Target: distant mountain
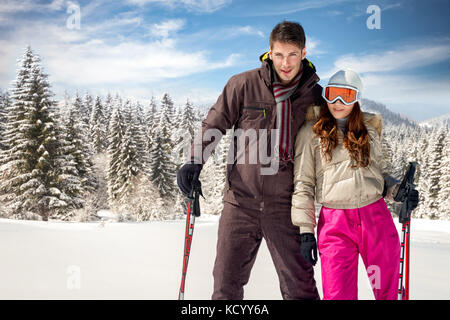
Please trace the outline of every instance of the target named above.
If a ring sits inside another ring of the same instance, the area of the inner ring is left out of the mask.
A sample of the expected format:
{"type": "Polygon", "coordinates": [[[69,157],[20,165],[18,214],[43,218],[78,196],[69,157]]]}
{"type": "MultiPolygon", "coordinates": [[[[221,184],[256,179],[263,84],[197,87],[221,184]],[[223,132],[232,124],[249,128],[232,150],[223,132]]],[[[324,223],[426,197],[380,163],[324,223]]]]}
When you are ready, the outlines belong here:
{"type": "Polygon", "coordinates": [[[384,104],[367,99],[363,99],[361,104],[364,111],[377,113],[382,115],[383,121],[387,124],[396,125],[400,125],[405,124],[403,125],[409,126],[416,127],[417,123],[409,119],[405,116],[398,113],[393,112],[387,108],[384,104]]]}
{"type": "Polygon", "coordinates": [[[439,127],[445,125],[449,126],[450,128],[450,113],[444,115],[426,120],[420,122],[419,125],[422,127],[429,127],[427,128],[435,127],[439,127]]]}

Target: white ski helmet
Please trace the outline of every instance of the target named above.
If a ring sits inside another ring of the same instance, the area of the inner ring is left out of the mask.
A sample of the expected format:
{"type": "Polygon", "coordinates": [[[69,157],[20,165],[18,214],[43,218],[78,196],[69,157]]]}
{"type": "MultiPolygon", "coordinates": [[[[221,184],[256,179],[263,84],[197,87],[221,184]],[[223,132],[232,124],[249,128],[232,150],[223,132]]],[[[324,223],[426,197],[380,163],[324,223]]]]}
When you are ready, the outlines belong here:
{"type": "Polygon", "coordinates": [[[347,69],[342,69],[337,72],[332,76],[330,78],[328,84],[328,86],[336,85],[345,86],[349,86],[354,88],[358,90],[360,94],[363,90],[363,85],[361,80],[358,74],[355,72],[351,70],[347,69]]]}

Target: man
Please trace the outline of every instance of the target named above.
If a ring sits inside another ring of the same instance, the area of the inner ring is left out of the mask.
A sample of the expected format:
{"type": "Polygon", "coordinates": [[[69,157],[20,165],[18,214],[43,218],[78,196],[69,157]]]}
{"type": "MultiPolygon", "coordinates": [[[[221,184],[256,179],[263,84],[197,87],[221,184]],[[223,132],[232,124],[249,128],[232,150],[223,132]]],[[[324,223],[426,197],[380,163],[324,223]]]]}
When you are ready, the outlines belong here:
{"type": "MultiPolygon", "coordinates": [[[[306,59],[305,36],[302,26],[297,23],[283,21],[275,27],[271,33],[269,43],[270,51],[259,58],[262,62],[261,67],[231,77],[218,99],[202,123],[202,136],[209,130],[219,130],[223,134],[232,127],[236,130],[256,130],[259,134],[256,139],[244,144],[244,153],[239,155],[239,148],[234,140],[233,156],[233,163],[227,163],[226,186],[224,197],[224,206],[219,224],[216,259],[213,272],[214,280],[214,291],[211,299],[225,299],[232,300],[243,299],[243,287],[248,281],[262,238],[265,238],[279,278],[281,292],[283,299],[319,299],[314,277],[313,265],[301,256],[301,240],[299,230],[291,223],[291,203],[293,188],[293,145],[295,136],[304,121],[307,107],[318,100],[321,92],[314,66],[306,59]],[[276,156],[275,161],[250,163],[241,160],[251,156],[262,138],[276,156]],[[275,162],[277,170],[263,170],[272,168],[275,162]]],[[[187,195],[206,160],[198,150],[204,150],[212,141],[201,141],[201,144],[194,142],[191,149],[191,162],[184,165],[179,171],[177,176],[178,186],[187,195]]]]}

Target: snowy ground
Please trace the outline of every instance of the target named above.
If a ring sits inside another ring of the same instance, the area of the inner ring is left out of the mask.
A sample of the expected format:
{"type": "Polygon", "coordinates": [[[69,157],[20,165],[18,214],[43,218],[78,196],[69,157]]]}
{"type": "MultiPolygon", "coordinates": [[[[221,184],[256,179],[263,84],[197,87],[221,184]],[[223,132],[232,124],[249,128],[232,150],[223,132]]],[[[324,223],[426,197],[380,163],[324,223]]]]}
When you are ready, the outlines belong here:
{"type": "MultiPolygon", "coordinates": [[[[134,223],[118,223],[108,221],[108,212],[103,212],[106,223],[82,223],[0,220],[0,299],[176,299],[180,282],[185,220],[173,221],[134,223]]],[[[412,234],[411,299],[450,299],[450,254],[450,221],[432,221],[414,219],[412,223],[412,234]]],[[[210,299],[213,284],[212,273],[217,235],[218,217],[203,215],[196,224],[186,286],[186,299],[210,299]]],[[[245,289],[245,299],[281,299],[277,276],[265,243],[262,243],[249,283],[245,289]]],[[[366,273],[360,259],[359,282],[359,299],[373,299],[366,273]]],[[[320,262],[315,267],[317,284],[321,295],[320,262]]]]}

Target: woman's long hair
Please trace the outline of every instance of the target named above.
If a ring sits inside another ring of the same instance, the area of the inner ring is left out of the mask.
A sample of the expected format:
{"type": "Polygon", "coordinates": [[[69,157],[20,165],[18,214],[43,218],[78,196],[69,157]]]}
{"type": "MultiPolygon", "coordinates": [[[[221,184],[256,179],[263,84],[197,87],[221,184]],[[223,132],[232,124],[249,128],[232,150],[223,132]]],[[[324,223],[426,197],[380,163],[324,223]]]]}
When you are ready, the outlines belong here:
{"type": "MultiPolygon", "coordinates": [[[[363,114],[360,108],[359,102],[356,102],[351,113],[350,114],[346,126],[343,142],[344,146],[348,151],[350,156],[354,161],[353,167],[367,167],[370,161],[370,148],[368,131],[363,120],[363,114]]],[[[332,151],[338,144],[338,130],[336,120],[330,112],[326,103],[321,106],[320,118],[319,118],[313,127],[313,131],[320,139],[321,151],[327,162],[332,161],[332,151]]]]}

